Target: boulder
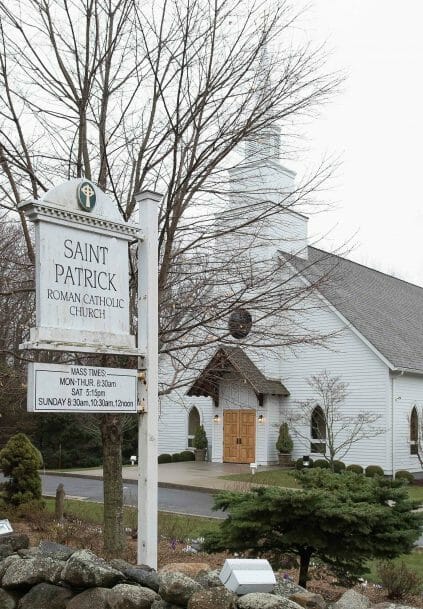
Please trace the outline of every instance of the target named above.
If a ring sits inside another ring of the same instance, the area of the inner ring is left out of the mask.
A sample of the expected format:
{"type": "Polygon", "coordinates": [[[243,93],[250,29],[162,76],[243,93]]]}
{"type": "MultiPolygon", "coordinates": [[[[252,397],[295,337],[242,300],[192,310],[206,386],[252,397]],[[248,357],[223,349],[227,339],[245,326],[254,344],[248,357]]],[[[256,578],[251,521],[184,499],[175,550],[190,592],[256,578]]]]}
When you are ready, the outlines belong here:
{"type": "Polygon", "coordinates": [[[178,572],[188,576],[195,579],[198,574],[202,572],[208,572],[212,569],[208,563],[203,563],[193,562],[191,563],[170,563],[166,565],[159,570],[159,573],[166,573],[170,572],[173,573],[178,572]]]}
{"type": "Polygon", "coordinates": [[[169,603],[185,607],[192,594],[202,589],[202,586],[195,580],[179,572],[159,573],[159,580],[160,584],[159,589],[159,593],[163,600],[169,603]]]}
{"type": "Polygon", "coordinates": [[[221,570],[215,570],[207,572],[201,571],[193,578],[205,588],[224,587],[224,586],[219,576],[221,570]]]}
{"type": "Polygon", "coordinates": [[[163,600],[155,600],[151,606],[151,609],[181,609],[180,606],[169,603],[163,600]]]}
{"type": "Polygon", "coordinates": [[[110,609],[150,609],[154,601],[159,599],[158,595],[150,589],[136,585],[124,584],[119,584],[110,590],[108,601],[110,609]]]}
{"type": "Polygon", "coordinates": [[[305,592],[297,592],[288,598],[293,601],[302,607],[309,609],[326,609],[326,602],[320,594],[315,594],[307,591],[305,592]]]}
{"type": "Polygon", "coordinates": [[[215,587],[195,592],[190,598],[187,605],[188,609],[236,609],[237,597],[236,595],[225,588],[217,588],[215,587]]]}
{"type": "Polygon", "coordinates": [[[280,597],[267,593],[250,593],[240,597],[237,605],[239,609],[301,609],[301,606],[285,597],[280,597]]]}
{"type": "Polygon", "coordinates": [[[70,557],[76,550],[65,545],[45,540],[43,540],[39,543],[38,550],[39,555],[63,561],[67,561],[70,557]]]}
{"type": "Polygon", "coordinates": [[[74,552],[68,560],[63,568],[61,576],[64,582],[72,586],[83,588],[95,587],[110,588],[117,584],[122,582],[124,578],[122,573],[115,569],[104,560],[98,557],[89,550],[79,550],[74,552]]]}
{"type": "Polygon", "coordinates": [[[379,603],[371,606],[372,609],[415,609],[415,607],[408,606],[404,605],[400,605],[389,602],[382,602],[384,603],[379,603]]]}
{"type": "Polygon", "coordinates": [[[46,583],[41,583],[29,589],[31,590],[21,598],[19,605],[19,609],[65,609],[69,600],[73,595],[69,589],[46,583]]]}
{"type": "Polygon", "coordinates": [[[26,588],[42,582],[46,582],[54,584],[59,582],[63,565],[58,561],[48,558],[36,557],[38,558],[22,559],[11,563],[4,574],[2,580],[2,587],[6,589],[26,588]]]}
{"type": "Polygon", "coordinates": [[[281,597],[288,598],[294,594],[299,593],[306,593],[307,591],[306,589],[300,586],[289,579],[283,578],[276,575],[276,582],[277,582],[272,591],[272,593],[276,595],[281,597]]]}
{"type": "Polygon", "coordinates": [[[0,561],[8,556],[13,554],[13,549],[11,545],[12,544],[7,543],[5,544],[1,544],[0,547],[0,561]]]}
{"type": "Polygon", "coordinates": [[[5,573],[11,564],[16,561],[20,561],[22,560],[17,554],[13,554],[0,561],[0,584],[2,581],[2,579],[5,573]]]}
{"type": "Polygon", "coordinates": [[[66,609],[109,609],[108,600],[110,590],[107,588],[98,587],[89,589],[73,597],[66,606],[66,609]]]}
{"type": "Polygon", "coordinates": [[[34,557],[38,555],[38,548],[32,547],[30,548],[24,548],[17,551],[17,554],[23,558],[29,558],[34,557]]]}
{"type": "Polygon", "coordinates": [[[368,609],[371,605],[370,600],[365,596],[355,590],[351,589],[345,592],[340,598],[333,606],[333,609],[368,609]]]}
{"type": "Polygon", "coordinates": [[[17,551],[25,548],[29,548],[29,537],[25,534],[17,533],[13,532],[11,533],[7,533],[0,536],[0,545],[8,544],[12,547],[13,551],[17,551]]]}
{"type": "Polygon", "coordinates": [[[13,594],[6,591],[0,588],[0,609],[16,609],[17,605],[17,600],[15,596],[13,594]]]}
{"type": "Polygon", "coordinates": [[[135,566],[121,559],[115,559],[110,561],[110,565],[114,568],[122,572],[126,580],[130,582],[134,582],[140,585],[151,589],[157,592],[159,588],[159,580],[157,572],[153,569],[145,565],[135,566]]]}

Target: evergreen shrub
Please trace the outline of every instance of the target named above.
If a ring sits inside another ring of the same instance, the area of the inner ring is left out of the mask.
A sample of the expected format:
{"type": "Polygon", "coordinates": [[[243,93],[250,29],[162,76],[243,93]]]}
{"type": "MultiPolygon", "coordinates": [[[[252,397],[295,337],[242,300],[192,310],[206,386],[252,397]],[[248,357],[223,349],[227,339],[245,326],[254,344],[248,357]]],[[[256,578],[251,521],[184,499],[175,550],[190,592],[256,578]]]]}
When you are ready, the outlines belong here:
{"type": "Polygon", "coordinates": [[[384,472],[382,468],[380,466],[376,465],[370,465],[365,468],[365,476],[368,477],[380,476],[384,476],[384,472]]]}
{"type": "Polygon", "coordinates": [[[363,467],[357,464],[351,464],[346,467],[347,472],[348,470],[357,474],[363,474],[364,472],[364,471],[363,467]]]}
{"type": "Polygon", "coordinates": [[[285,422],[280,425],[278,438],[276,443],[276,447],[279,453],[286,454],[290,454],[293,449],[293,442],[289,432],[288,426],[289,425],[285,422]]]}
{"type": "Polygon", "coordinates": [[[172,461],[172,456],[169,454],[163,453],[158,456],[158,462],[159,464],[166,463],[171,463],[172,461]]]}
{"type": "Polygon", "coordinates": [[[172,463],[173,462],[180,462],[182,460],[180,454],[181,453],[173,453],[171,456],[172,463]]]}
{"type": "Polygon", "coordinates": [[[333,471],[336,473],[340,473],[346,469],[345,463],[339,460],[334,460],[332,464],[333,467],[333,471]]]}
{"type": "Polygon", "coordinates": [[[25,434],[19,433],[10,438],[6,445],[0,452],[0,468],[3,472],[5,477],[9,478],[4,485],[4,497],[7,504],[16,506],[31,502],[35,502],[42,503],[42,489],[40,476],[38,472],[42,465],[42,458],[40,453],[25,434]]]}
{"type": "Polygon", "coordinates": [[[414,481],[414,476],[412,473],[405,470],[400,470],[395,473],[395,479],[398,480],[406,480],[411,485],[414,481]]]}
{"type": "Polygon", "coordinates": [[[387,592],[388,598],[395,600],[402,599],[411,594],[419,594],[422,589],[423,580],[417,573],[409,568],[403,561],[399,562],[389,561],[382,561],[377,568],[377,572],[383,587],[387,592]]]}
{"type": "Polygon", "coordinates": [[[199,449],[206,449],[208,445],[208,442],[205,430],[203,425],[201,425],[196,429],[192,443],[194,448],[199,449]]]}
{"type": "Polygon", "coordinates": [[[328,469],[330,468],[330,465],[328,461],[324,459],[316,459],[313,464],[313,468],[317,468],[328,469]]]}

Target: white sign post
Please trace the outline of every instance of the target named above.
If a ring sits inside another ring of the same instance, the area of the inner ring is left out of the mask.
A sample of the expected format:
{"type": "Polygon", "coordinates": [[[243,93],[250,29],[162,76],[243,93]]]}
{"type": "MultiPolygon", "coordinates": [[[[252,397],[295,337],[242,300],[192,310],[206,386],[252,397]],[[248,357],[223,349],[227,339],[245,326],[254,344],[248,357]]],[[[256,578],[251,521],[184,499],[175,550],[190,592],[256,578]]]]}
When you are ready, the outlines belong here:
{"type": "Polygon", "coordinates": [[[158,205],[161,195],[147,191],[136,196],[139,206],[140,225],[143,227],[144,239],[139,242],[138,259],[138,348],[146,357],[141,359],[139,368],[145,368],[145,377],[139,380],[140,413],[139,417],[138,482],[138,526],[137,559],[139,564],[147,564],[157,569],[157,550],[158,528],[157,524],[158,510],[158,471],[157,452],[158,430],[158,289],[157,280],[158,258],[158,205]]]}

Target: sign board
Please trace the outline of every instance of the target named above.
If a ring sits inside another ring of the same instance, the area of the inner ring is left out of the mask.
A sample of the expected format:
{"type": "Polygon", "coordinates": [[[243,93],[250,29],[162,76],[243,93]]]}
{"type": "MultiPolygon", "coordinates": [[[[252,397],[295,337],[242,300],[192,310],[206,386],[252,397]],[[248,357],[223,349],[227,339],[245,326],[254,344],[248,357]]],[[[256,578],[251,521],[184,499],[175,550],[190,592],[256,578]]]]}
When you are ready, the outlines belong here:
{"type": "Polygon", "coordinates": [[[137,413],[137,370],[69,365],[30,363],[28,367],[28,396],[27,400],[28,410],[32,412],[103,413],[137,413]]]}
{"type": "Polygon", "coordinates": [[[124,222],[120,216],[113,201],[102,191],[85,179],[69,181],[47,192],[42,199],[22,204],[21,208],[35,224],[36,262],[36,326],[30,330],[30,341],[22,346],[29,348],[118,353],[137,355],[134,336],[130,334],[129,287],[128,243],[139,238],[138,227],[124,222]]]}

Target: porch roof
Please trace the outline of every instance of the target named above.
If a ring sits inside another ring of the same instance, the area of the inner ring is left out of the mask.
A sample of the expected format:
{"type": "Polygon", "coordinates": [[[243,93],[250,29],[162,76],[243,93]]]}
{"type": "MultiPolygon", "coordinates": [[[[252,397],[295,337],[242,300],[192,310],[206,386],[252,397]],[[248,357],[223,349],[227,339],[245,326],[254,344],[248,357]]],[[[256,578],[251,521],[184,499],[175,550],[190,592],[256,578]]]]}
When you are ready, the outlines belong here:
{"type": "Polygon", "coordinates": [[[210,361],[188,390],[186,395],[193,396],[201,396],[212,397],[217,399],[219,382],[226,373],[234,369],[249,384],[258,396],[266,394],[288,396],[289,392],[281,382],[267,379],[248,356],[238,347],[223,347],[218,349],[210,361]]]}

